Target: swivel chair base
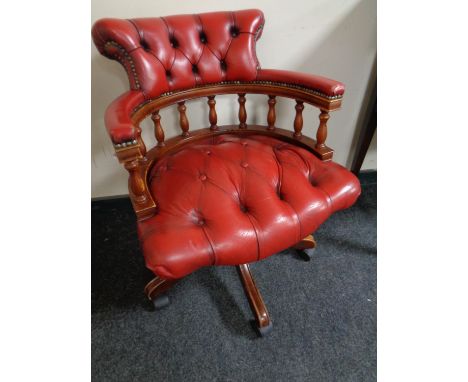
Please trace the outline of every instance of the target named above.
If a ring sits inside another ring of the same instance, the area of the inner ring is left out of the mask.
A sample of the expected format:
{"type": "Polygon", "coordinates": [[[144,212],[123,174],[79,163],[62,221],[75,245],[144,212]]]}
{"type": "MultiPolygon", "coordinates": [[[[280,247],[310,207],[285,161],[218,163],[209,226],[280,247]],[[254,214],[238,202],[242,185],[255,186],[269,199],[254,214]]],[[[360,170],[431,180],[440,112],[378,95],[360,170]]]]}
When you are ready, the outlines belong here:
{"type": "MultiPolygon", "coordinates": [[[[255,318],[254,326],[259,336],[264,337],[270,333],[273,328],[273,324],[271,320],[267,309],[259,290],[256,285],[248,264],[242,264],[236,266],[240,278],[248,301],[255,318]]],[[[156,310],[162,309],[170,304],[169,297],[164,293],[178,280],[165,280],[155,276],[145,287],[144,291],[147,297],[153,304],[156,310]]],[[[312,235],[307,236],[293,247],[302,258],[309,262],[310,257],[315,249],[316,243],[312,235]]]]}

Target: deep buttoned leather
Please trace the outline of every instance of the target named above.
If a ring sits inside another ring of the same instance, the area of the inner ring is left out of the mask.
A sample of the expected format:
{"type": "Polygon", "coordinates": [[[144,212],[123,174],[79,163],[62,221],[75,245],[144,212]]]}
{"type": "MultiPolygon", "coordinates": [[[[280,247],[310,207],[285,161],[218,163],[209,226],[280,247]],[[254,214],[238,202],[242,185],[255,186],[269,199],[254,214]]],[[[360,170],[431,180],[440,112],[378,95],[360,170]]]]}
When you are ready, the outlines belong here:
{"type": "MultiPolygon", "coordinates": [[[[180,278],[204,266],[215,265],[237,265],[261,260],[295,244],[315,230],[334,212],[352,205],[360,193],[360,186],[356,177],[340,165],[330,162],[322,162],[309,151],[267,136],[257,135],[242,137],[228,133],[185,144],[179,151],[167,153],[151,168],[148,179],[149,189],[157,206],[155,216],[138,222],[138,232],[147,267],[160,277],[166,279],[180,278]]],[[[233,81],[271,83],[309,89],[326,98],[340,97],[344,91],[344,84],[319,76],[272,69],[261,69],[255,51],[255,45],[261,34],[264,22],[263,12],[257,10],[234,11],[127,20],[105,19],[97,21],[92,30],[94,42],[101,53],[120,62],[127,71],[130,83],[130,90],[112,102],[106,111],[106,126],[114,143],[133,141],[139,135],[131,119],[132,112],[145,103],[167,93],[206,85],[233,81]]]]}
{"type": "Polygon", "coordinates": [[[255,80],[259,64],[255,52],[255,41],[259,38],[264,22],[263,13],[258,10],[244,10],[233,12],[218,12],[194,15],[184,15],[126,20],[116,19],[102,19],[95,24],[92,31],[94,40],[100,52],[123,63],[129,74],[131,88],[135,90],[141,89],[146,98],[154,98],[165,92],[190,88],[204,84],[235,80],[250,81],[255,80]]]}
{"type": "Polygon", "coordinates": [[[215,83],[235,81],[250,82],[258,81],[277,82],[299,86],[310,89],[329,97],[343,95],[344,85],[340,82],[322,77],[292,72],[267,69],[261,69],[255,50],[256,42],[261,36],[264,23],[263,13],[259,10],[252,9],[232,12],[218,12],[190,15],[181,15],[156,18],[144,18],[127,20],[119,19],[100,19],[93,25],[92,34],[96,46],[102,54],[121,63],[126,69],[129,79],[131,91],[112,103],[106,113],[105,123],[114,144],[136,139],[136,132],[131,122],[131,113],[138,105],[167,93],[215,83]]]}
{"type": "Polygon", "coordinates": [[[360,193],[360,185],[356,177],[342,166],[332,162],[322,162],[309,152],[303,149],[266,136],[252,136],[245,138],[226,134],[199,142],[190,144],[176,153],[166,156],[153,167],[149,180],[151,192],[158,205],[158,213],[153,217],[137,224],[147,267],[161,277],[168,279],[180,278],[203,266],[240,264],[261,260],[293,245],[315,230],[334,212],[352,205],[360,193]]]}

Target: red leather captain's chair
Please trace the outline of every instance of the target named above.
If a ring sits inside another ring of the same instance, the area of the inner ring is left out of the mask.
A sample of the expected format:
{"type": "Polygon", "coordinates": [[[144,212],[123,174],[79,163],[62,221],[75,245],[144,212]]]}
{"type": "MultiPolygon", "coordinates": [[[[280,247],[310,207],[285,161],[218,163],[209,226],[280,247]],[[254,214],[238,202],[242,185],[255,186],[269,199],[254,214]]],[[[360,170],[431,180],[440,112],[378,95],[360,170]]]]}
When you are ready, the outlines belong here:
{"type": "Polygon", "coordinates": [[[129,172],[129,194],[137,216],[139,237],[147,266],[157,276],[145,286],[145,293],[158,309],[170,302],[163,293],[178,280],[204,266],[233,265],[237,267],[260,333],[265,334],[272,326],[268,313],[251,275],[248,263],[261,260],[292,246],[306,259],[315,245],[312,233],[334,212],[351,206],[360,194],[360,183],[352,173],[332,161],[333,150],[325,145],[329,112],[340,108],[344,89],[342,83],[315,75],[261,68],[254,48],[263,31],[264,17],[260,10],[235,11],[126,20],[116,19],[102,19],[96,22],[92,31],[94,42],[100,53],[121,63],[129,75],[130,89],[110,104],[105,113],[105,123],[119,160],[129,172]],[[238,94],[239,125],[218,126],[215,95],[238,94]],[[269,107],[265,126],[247,124],[246,93],[266,94],[269,107]],[[207,119],[209,127],[196,130],[189,129],[185,101],[207,96],[207,119]],[[291,98],[296,101],[293,131],[275,127],[275,105],[277,96],[291,98]],[[181,135],[165,140],[159,109],[176,104],[180,115],[181,135]],[[304,102],[321,109],[316,139],[302,135],[304,102]],[[157,146],[147,151],[141,136],[140,122],[147,117],[153,118],[157,146]]]}

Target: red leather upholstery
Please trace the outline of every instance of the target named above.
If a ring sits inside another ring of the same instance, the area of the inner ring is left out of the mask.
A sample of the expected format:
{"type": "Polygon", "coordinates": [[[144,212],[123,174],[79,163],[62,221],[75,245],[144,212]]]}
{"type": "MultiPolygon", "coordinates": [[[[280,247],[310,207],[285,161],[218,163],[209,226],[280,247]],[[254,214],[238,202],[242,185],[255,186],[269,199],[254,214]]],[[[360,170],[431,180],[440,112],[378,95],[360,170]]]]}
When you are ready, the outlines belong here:
{"type": "Polygon", "coordinates": [[[277,70],[261,69],[255,51],[256,41],[260,38],[264,22],[263,13],[259,10],[252,9],[232,12],[220,12],[127,20],[119,19],[100,19],[93,25],[92,34],[95,45],[102,54],[121,63],[125,68],[129,77],[131,92],[112,104],[106,114],[106,126],[114,144],[136,139],[135,131],[130,122],[131,113],[138,104],[171,92],[203,85],[228,81],[261,82],[279,82],[285,85],[301,86],[331,98],[343,95],[344,86],[339,82],[317,76],[277,70]]]}
{"type": "Polygon", "coordinates": [[[241,264],[263,259],[293,245],[312,232],[334,212],[351,206],[360,194],[360,183],[353,174],[336,163],[322,162],[308,151],[266,136],[254,136],[243,138],[225,134],[186,146],[181,150],[160,160],[151,171],[149,183],[152,194],[160,209],[154,217],[138,223],[138,230],[147,266],[159,276],[167,279],[180,278],[203,266],[241,264]]]}
{"type": "MultiPolygon", "coordinates": [[[[339,165],[331,162],[322,162],[308,151],[272,138],[260,135],[243,138],[233,135],[225,134],[189,144],[179,151],[165,156],[155,164],[150,173],[149,188],[159,209],[154,216],[137,224],[147,266],[163,279],[180,278],[204,266],[242,264],[263,259],[295,244],[314,231],[334,212],[352,205],[360,193],[359,183],[355,176],[339,165]]],[[[232,12],[221,12],[128,20],[104,19],[97,21],[92,30],[94,42],[101,53],[120,62],[128,72],[131,90],[115,100],[107,109],[105,118],[106,126],[114,143],[133,141],[138,133],[131,120],[132,112],[142,104],[167,93],[215,83],[235,81],[265,83],[279,83],[283,86],[302,87],[328,98],[340,98],[344,91],[343,84],[323,77],[280,70],[261,69],[255,53],[255,45],[262,32],[264,21],[263,13],[257,9],[232,12]]]]}
{"type": "Polygon", "coordinates": [[[115,143],[126,142],[135,139],[136,135],[136,130],[131,120],[131,115],[134,108],[144,101],[144,95],[139,91],[132,90],[123,94],[111,103],[106,110],[105,117],[105,124],[112,138],[115,143]]]}
{"type": "Polygon", "coordinates": [[[113,19],[103,19],[96,22],[92,31],[95,44],[101,53],[122,62],[129,74],[131,89],[141,89],[146,98],[154,98],[165,92],[191,88],[202,84],[236,80],[251,81],[256,79],[258,63],[255,53],[255,42],[259,37],[264,21],[262,12],[258,10],[245,10],[234,12],[219,12],[194,15],[185,15],[127,20],[113,19]]]}
{"type": "Polygon", "coordinates": [[[257,75],[257,80],[262,81],[267,81],[278,82],[297,85],[314,90],[316,90],[330,97],[339,96],[344,95],[345,86],[340,82],[334,80],[319,76],[283,70],[267,69],[259,69],[257,75]]]}

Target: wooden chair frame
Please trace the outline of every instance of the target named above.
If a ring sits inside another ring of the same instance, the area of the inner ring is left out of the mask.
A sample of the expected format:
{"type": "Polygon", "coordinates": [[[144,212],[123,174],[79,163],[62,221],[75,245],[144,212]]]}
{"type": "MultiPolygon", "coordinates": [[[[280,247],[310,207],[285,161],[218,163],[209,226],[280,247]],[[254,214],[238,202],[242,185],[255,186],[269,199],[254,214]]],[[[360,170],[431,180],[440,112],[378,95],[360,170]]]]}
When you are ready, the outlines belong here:
{"type": "MultiPolygon", "coordinates": [[[[144,220],[154,215],[157,207],[149,190],[147,182],[150,170],[155,163],[166,154],[180,150],[184,145],[210,137],[228,133],[244,136],[253,135],[266,135],[301,147],[311,152],[323,161],[330,161],[334,151],[326,145],[328,113],[341,107],[342,96],[329,97],[316,91],[289,84],[266,82],[254,82],[242,83],[237,81],[233,83],[222,83],[198,87],[186,90],[166,93],[157,98],[142,104],[135,109],[131,118],[137,132],[137,138],[128,145],[114,144],[117,157],[129,172],[129,194],[138,219],[144,220]],[[215,95],[237,94],[239,105],[239,125],[217,126],[217,120],[215,95]],[[208,116],[210,127],[193,131],[189,131],[189,122],[186,115],[185,101],[207,96],[209,109],[208,116]],[[256,94],[264,94],[268,96],[267,126],[246,124],[247,115],[245,107],[247,93],[256,94]],[[294,99],[296,112],[293,125],[294,131],[282,129],[275,126],[276,117],[275,106],[277,96],[294,99]],[[165,141],[159,110],[174,104],[178,105],[182,134],[165,141]],[[319,123],[315,139],[302,135],[304,103],[320,108],[319,123]],[[140,122],[151,115],[154,125],[157,145],[148,152],[141,137],[140,122]]],[[[237,268],[261,335],[266,334],[272,326],[268,312],[247,264],[240,264],[237,268]]],[[[167,289],[176,282],[156,277],[145,286],[145,293],[150,300],[157,301],[167,289]]],[[[311,257],[306,250],[315,248],[316,242],[310,234],[294,247],[303,258],[307,260],[311,257]]],[[[159,306],[165,305],[160,299],[159,306]]]]}

